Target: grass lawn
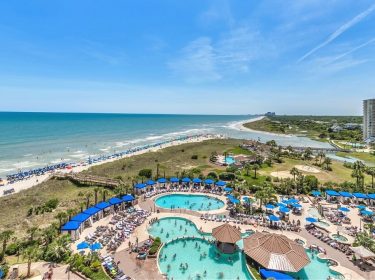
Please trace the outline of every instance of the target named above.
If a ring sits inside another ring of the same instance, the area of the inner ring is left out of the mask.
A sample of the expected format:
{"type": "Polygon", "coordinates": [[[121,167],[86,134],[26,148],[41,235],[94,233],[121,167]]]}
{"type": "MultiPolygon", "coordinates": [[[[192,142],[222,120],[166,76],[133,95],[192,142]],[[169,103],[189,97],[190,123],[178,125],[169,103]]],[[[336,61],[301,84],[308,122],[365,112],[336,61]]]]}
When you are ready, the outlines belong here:
{"type": "MultiPolygon", "coordinates": [[[[54,218],[58,212],[73,208],[79,209],[81,203],[85,201],[85,197],[78,197],[79,192],[93,192],[93,187],[86,187],[78,186],[66,180],[49,180],[27,190],[17,193],[13,195],[0,198],[0,204],[2,208],[0,212],[0,229],[11,229],[17,232],[17,236],[24,235],[29,226],[34,226],[45,227],[52,223],[58,221],[54,218]],[[28,210],[32,207],[42,206],[46,201],[54,198],[58,198],[60,203],[57,208],[52,212],[37,215],[27,216],[28,210]]],[[[151,168],[155,177],[157,163],[160,163],[160,176],[163,176],[164,170],[167,177],[174,176],[176,172],[180,172],[185,169],[190,169],[194,167],[199,167],[206,175],[210,170],[215,170],[220,172],[226,169],[210,163],[209,160],[211,153],[215,151],[220,154],[241,144],[242,140],[223,140],[211,140],[199,143],[192,143],[166,148],[156,152],[152,152],[93,167],[86,171],[88,173],[113,178],[117,176],[122,176],[127,183],[131,184],[131,179],[138,174],[139,170],[145,168],[151,168]],[[191,159],[192,155],[198,155],[198,160],[191,159]]],[[[90,201],[92,205],[95,199],[91,197],[90,201]]],[[[112,196],[109,193],[108,198],[112,196]]]]}
{"type": "Polygon", "coordinates": [[[371,153],[359,152],[353,152],[349,153],[343,152],[337,152],[336,155],[343,157],[354,157],[364,161],[369,164],[373,166],[375,165],[375,155],[369,154],[371,153]]]}

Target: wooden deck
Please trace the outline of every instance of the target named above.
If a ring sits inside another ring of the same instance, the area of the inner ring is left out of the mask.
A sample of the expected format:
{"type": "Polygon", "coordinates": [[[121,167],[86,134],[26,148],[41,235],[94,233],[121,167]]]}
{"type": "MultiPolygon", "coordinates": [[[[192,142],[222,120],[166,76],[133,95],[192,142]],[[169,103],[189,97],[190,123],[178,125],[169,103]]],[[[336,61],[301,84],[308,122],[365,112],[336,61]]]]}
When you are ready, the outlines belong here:
{"type": "Polygon", "coordinates": [[[77,183],[81,185],[97,186],[101,186],[105,187],[112,188],[112,189],[117,187],[120,185],[120,181],[115,179],[108,178],[78,173],[57,173],[52,176],[56,179],[65,180],[69,180],[75,183],[77,183]]]}

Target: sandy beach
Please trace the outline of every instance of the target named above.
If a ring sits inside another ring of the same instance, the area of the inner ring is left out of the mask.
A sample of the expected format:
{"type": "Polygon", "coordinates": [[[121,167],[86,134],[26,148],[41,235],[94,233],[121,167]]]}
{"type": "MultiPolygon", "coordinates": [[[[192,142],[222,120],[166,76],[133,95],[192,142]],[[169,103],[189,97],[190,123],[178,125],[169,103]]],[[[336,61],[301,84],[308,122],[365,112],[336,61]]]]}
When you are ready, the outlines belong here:
{"type": "Polygon", "coordinates": [[[234,125],[235,128],[242,131],[246,131],[260,133],[268,135],[270,135],[282,137],[292,137],[292,135],[286,134],[281,134],[270,132],[263,131],[251,129],[244,126],[244,124],[261,120],[265,118],[265,116],[262,116],[255,118],[245,121],[239,122],[234,125]]]}
{"type": "Polygon", "coordinates": [[[205,136],[194,137],[184,140],[175,140],[168,143],[162,144],[156,147],[152,147],[145,149],[116,158],[113,158],[88,165],[82,165],[74,167],[71,169],[60,170],[56,171],[46,174],[38,176],[33,176],[27,179],[9,184],[6,181],[4,186],[0,187],[0,197],[7,196],[2,192],[9,190],[13,188],[14,192],[11,195],[30,188],[39,184],[49,179],[53,174],[57,172],[62,173],[60,172],[66,173],[75,172],[77,173],[88,169],[93,166],[99,165],[134,156],[149,152],[154,152],[164,148],[190,143],[195,143],[204,141],[212,139],[219,139],[224,137],[220,135],[203,135],[205,136]]]}

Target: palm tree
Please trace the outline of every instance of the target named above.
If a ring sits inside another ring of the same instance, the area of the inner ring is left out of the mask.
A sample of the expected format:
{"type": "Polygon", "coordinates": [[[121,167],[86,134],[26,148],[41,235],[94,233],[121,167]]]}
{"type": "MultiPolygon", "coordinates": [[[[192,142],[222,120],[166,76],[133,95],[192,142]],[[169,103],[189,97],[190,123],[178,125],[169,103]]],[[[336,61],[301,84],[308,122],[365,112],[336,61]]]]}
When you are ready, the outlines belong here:
{"type": "Polygon", "coordinates": [[[257,179],[257,170],[261,167],[257,164],[254,164],[252,167],[254,171],[254,179],[257,179]]]}
{"type": "MultiPolygon", "coordinates": [[[[69,219],[70,220],[72,216],[76,213],[76,210],[74,209],[68,209],[66,212],[69,219]]],[[[83,210],[82,208],[81,210],[83,210]]]]}
{"type": "Polygon", "coordinates": [[[325,153],[322,151],[321,150],[318,154],[319,160],[319,165],[323,164],[322,163],[322,160],[326,157],[325,153]]]}
{"type": "Polygon", "coordinates": [[[37,245],[33,245],[24,249],[22,253],[23,259],[27,260],[27,273],[26,277],[29,278],[30,278],[31,274],[31,265],[33,261],[37,261],[39,259],[40,255],[40,250],[38,246],[37,245]]]}
{"type": "Polygon", "coordinates": [[[327,157],[325,157],[323,163],[324,164],[326,165],[326,170],[327,170],[331,169],[329,167],[332,163],[332,162],[331,158],[327,157]]]}
{"type": "Polygon", "coordinates": [[[59,212],[55,217],[57,220],[58,218],[59,224],[59,229],[61,229],[63,221],[65,221],[66,217],[67,219],[67,214],[63,212],[59,212]]]}
{"type": "Polygon", "coordinates": [[[92,190],[94,191],[94,194],[95,206],[98,202],[98,193],[100,190],[100,188],[98,187],[96,187],[92,190]]]}
{"type": "Polygon", "coordinates": [[[366,168],[366,174],[370,175],[372,179],[372,183],[371,184],[372,188],[374,188],[374,183],[375,171],[375,167],[370,167],[366,168]]]}
{"type": "Polygon", "coordinates": [[[107,194],[108,196],[108,190],[106,189],[102,189],[101,191],[102,197],[102,201],[105,201],[106,199],[107,194]]]}
{"type": "Polygon", "coordinates": [[[154,179],[158,179],[159,177],[159,169],[160,165],[158,162],[156,165],[156,178],[154,179]]]}
{"type": "Polygon", "coordinates": [[[91,192],[87,192],[85,193],[86,203],[86,209],[89,208],[90,204],[90,198],[92,197],[92,193],[91,192]]]}
{"type": "Polygon", "coordinates": [[[250,163],[246,163],[244,167],[244,168],[246,171],[246,176],[249,176],[249,171],[251,170],[252,166],[250,163]]]}
{"type": "Polygon", "coordinates": [[[27,230],[28,235],[29,233],[29,241],[32,243],[35,239],[36,236],[39,232],[39,228],[36,226],[31,226],[33,227],[29,227],[27,230]]]}
{"type": "Polygon", "coordinates": [[[0,256],[0,260],[1,262],[4,258],[7,245],[9,241],[14,234],[14,231],[10,230],[6,230],[0,233],[0,241],[2,241],[2,251],[0,256]]]}
{"type": "Polygon", "coordinates": [[[295,167],[294,167],[290,170],[290,174],[294,176],[293,177],[294,181],[296,181],[296,176],[300,174],[299,170],[295,167]]]}

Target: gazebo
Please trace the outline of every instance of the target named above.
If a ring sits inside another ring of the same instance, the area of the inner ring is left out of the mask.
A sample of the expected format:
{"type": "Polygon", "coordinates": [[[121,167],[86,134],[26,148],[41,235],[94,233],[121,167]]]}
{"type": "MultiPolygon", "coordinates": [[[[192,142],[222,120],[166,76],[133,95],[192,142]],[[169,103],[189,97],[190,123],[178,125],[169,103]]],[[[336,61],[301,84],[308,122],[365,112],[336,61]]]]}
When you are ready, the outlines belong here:
{"type": "Polygon", "coordinates": [[[270,233],[257,232],[252,235],[244,239],[244,251],[247,256],[261,266],[267,269],[286,272],[297,272],[311,262],[307,255],[303,246],[290,239],[283,235],[270,233]]]}
{"type": "Polygon", "coordinates": [[[233,253],[236,249],[236,245],[235,243],[241,239],[241,232],[236,228],[227,223],[213,229],[212,232],[213,237],[217,240],[217,247],[224,253],[233,253]]]}

